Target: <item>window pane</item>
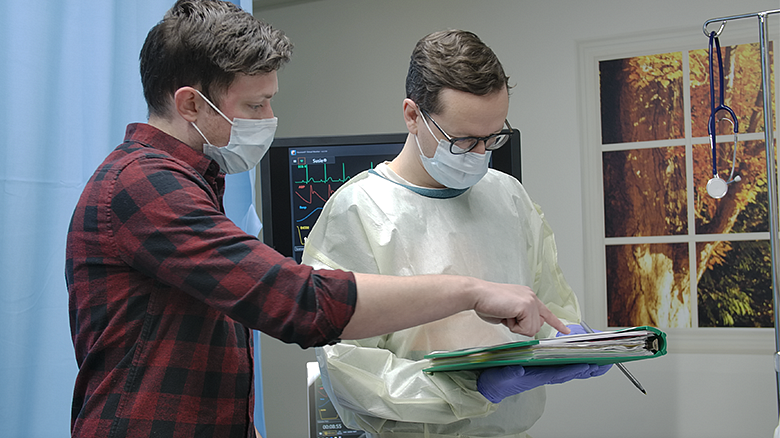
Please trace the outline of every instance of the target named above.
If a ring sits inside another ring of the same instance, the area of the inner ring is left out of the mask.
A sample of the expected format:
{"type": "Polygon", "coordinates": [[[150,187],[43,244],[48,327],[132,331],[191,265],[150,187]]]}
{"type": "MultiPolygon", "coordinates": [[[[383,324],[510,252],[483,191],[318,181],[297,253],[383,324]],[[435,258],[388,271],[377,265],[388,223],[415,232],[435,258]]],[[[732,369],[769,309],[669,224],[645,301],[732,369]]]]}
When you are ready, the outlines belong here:
{"type": "Polygon", "coordinates": [[[663,328],[684,327],[691,327],[690,285],[688,251],[688,245],[684,243],[676,244],[655,244],[615,245],[606,247],[608,326],[613,327],[625,327],[647,325],[663,328]]]}
{"type": "MultiPolygon", "coordinates": [[[[720,199],[714,199],[707,194],[706,185],[712,175],[711,148],[709,144],[701,144],[693,145],[693,152],[696,230],[696,234],[724,234],[731,233],[768,232],[768,208],[766,166],[766,153],[763,141],[738,142],[735,173],[741,177],[741,181],[730,184],[726,195],[720,199]]],[[[717,149],[718,163],[718,171],[721,178],[728,179],[731,172],[734,143],[719,143],[717,149]]]]}
{"type": "Polygon", "coordinates": [[[602,143],[607,144],[683,138],[684,134],[684,123],[682,81],[682,52],[671,53],[603,61],[599,62],[601,107],[602,143]]]}
{"type": "Polygon", "coordinates": [[[657,236],[687,234],[687,210],[685,152],[685,146],[603,152],[603,162],[605,237],[657,236]]]}
{"type": "Polygon", "coordinates": [[[771,274],[771,258],[769,241],[722,241],[697,243],[697,263],[702,274],[698,281],[698,309],[699,327],[773,327],[773,298],[771,274]]]}

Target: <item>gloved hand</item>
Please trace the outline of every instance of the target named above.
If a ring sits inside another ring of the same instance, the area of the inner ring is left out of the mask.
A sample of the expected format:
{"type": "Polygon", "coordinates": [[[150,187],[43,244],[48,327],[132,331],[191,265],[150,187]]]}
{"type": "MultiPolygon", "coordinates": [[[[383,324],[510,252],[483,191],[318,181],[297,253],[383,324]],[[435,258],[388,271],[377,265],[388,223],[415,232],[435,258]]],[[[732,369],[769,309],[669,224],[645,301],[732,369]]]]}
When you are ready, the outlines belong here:
{"type": "Polygon", "coordinates": [[[568,324],[570,325],[565,326],[569,328],[571,332],[569,334],[565,335],[559,331],[556,335],[556,337],[572,335],[579,334],[586,334],[587,332],[581,325],[577,324],[568,324]]]}
{"type": "MultiPolygon", "coordinates": [[[[587,334],[588,332],[579,324],[571,324],[566,326],[570,329],[570,334],[566,335],[559,332],[556,335],[556,337],[572,335],[579,334],[587,334]]],[[[590,377],[596,377],[604,374],[611,368],[612,364],[606,364],[598,367],[599,369],[591,373],[590,377]]],[[[597,333],[600,331],[593,331],[597,333]]]]}
{"type": "Polygon", "coordinates": [[[601,366],[590,364],[572,364],[572,365],[525,367],[518,365],[490,368],[482,372],[477,381],[477,388],[480,393],[493,403],[497,403],[507,397],[544,385],[562,383],[575,379],[583,379],[600,375],[606,372],[610,366],[601,366]]]}
{"type": "MultiPolygon", "coordinates": [[[[506,397],[544,385],[562,383],[575,379],[584,379],[603,375],[611,368],[612,364],[599,366],[594,364],[573,364],[571,365],[532,367],[512,366],[492,368],[486,370],[479,376],[477,384],[478,391],[490,401],[497,404],[506,397]]],[[[588,333],[580,324],[571,324],[566,326],[572,331],[567,335],[558,332],[556,337],[588,333]]]]}

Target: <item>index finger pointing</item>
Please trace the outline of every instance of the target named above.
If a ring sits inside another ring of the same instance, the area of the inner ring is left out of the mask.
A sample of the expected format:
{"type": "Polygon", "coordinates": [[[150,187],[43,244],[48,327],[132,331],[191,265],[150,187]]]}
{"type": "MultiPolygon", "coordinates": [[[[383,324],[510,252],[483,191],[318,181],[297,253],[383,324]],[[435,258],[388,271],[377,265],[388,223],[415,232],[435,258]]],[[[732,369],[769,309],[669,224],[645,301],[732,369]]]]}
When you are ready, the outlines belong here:
{"type": "Polygon", "coordinates": [[[570,334],[570,329],[556,316],[543,304],[542,304],[539,310],[540,315],[545,322],[561,333],[566,334],[570,334]]]}

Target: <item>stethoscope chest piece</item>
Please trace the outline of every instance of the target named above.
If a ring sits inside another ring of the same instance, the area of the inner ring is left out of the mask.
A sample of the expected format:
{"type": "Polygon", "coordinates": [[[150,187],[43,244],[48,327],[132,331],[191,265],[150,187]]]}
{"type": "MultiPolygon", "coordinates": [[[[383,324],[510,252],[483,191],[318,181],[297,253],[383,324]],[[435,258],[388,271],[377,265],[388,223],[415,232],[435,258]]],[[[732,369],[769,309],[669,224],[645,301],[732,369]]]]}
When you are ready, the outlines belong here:
{"type": "Polygon", "coordinates": [[[726,194],[728,190],[728,183],[717,175],[709,180],[706,186],[707,193],[713,198],[718,199],[723,198],[726,194]]]}

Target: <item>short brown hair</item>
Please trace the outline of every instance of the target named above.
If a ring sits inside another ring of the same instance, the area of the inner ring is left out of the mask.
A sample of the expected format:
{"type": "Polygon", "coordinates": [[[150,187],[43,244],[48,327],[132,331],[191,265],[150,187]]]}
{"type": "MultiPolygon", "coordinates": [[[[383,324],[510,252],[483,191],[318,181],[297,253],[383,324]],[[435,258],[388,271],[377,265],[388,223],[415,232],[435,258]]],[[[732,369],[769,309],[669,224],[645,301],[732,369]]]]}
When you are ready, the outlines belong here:
{"type": "Polygon", "coordinates": [[[486,45],[474,33],[460,30],[447,30],[430,34],[418,41],[413,51],[406,80],[406,95],[422,109],[435,114],[440,112],[439,92],[443,87],[479,95],[486,95],[508,86],[508,77],[494,52],[486,45]]]}
{"type": "Polygon", "coordinates": [[[291,57],[292,45],[284,33],[257,19],[230,2],[218,0],[179,0],[166,14],[162,20],[149,31],[140,54],[140,67],[142,84],[150,115],[168,117],[169,103],[176,90],[184,86],[200,85],[202,93],[216,103],[233,81],[237,72],[249,75],[268,73],[278,70],[291,57]]]}

